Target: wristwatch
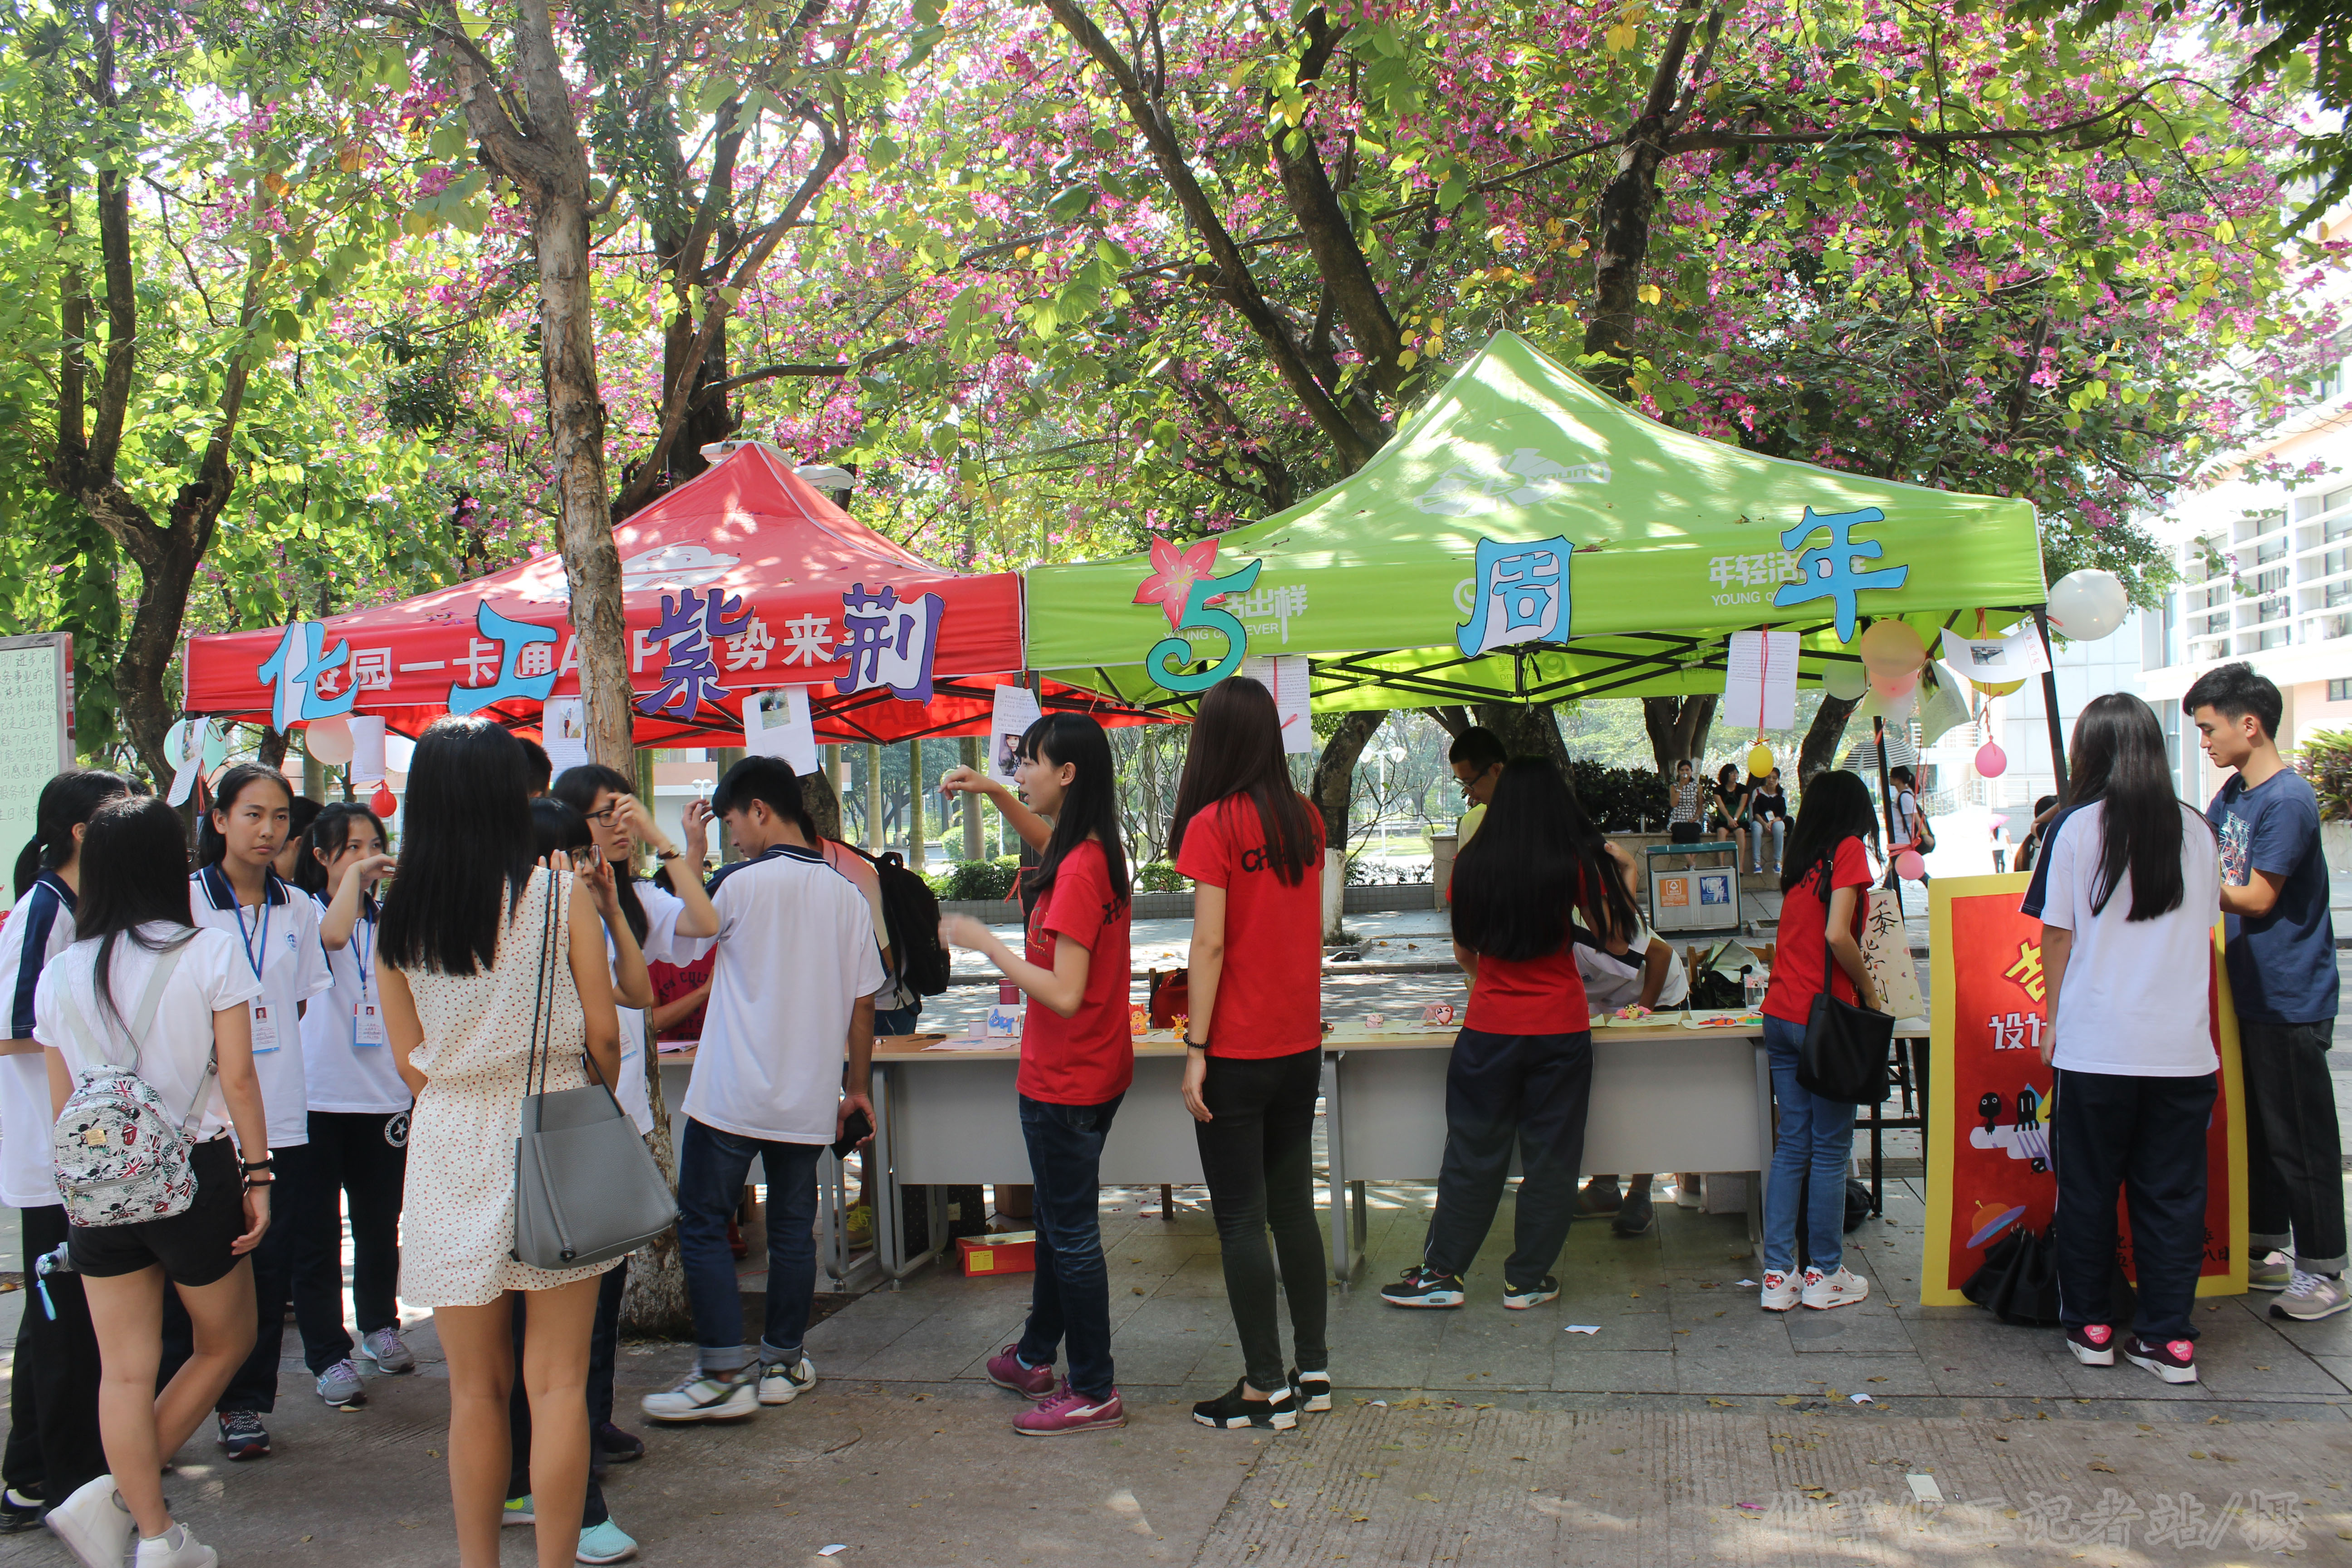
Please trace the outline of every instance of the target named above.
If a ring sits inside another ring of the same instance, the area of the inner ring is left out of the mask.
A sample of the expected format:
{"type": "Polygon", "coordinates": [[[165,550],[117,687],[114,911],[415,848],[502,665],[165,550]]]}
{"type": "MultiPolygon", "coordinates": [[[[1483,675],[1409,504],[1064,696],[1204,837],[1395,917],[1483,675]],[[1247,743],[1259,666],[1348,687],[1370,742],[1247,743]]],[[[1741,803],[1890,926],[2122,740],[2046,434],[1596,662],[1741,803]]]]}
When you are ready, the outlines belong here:
{"type": "Polygon", "coordinates": [[[656,849],[654,856],[656,860],[665,864],[680,858],[684,852],[677,847],[673,846],[665,849],[656,849]]]}

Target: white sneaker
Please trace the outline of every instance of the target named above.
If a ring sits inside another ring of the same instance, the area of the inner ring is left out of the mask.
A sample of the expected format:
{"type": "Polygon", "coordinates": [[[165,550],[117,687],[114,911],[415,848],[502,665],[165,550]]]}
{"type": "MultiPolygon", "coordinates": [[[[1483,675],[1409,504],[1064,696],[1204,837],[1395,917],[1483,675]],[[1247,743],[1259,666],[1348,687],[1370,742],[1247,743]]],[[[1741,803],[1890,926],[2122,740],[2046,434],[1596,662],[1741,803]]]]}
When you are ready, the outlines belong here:
{"type": "Polygon", "coordinates": [[[164,1536],[139,1541],[133,1561],[133,1568],[215,1568],[219,1557],[214,1549],[201,1544],[188,1531],[184,1523],[175,1522],[164,1536]]]}
{"type": "Polygon", "coordinates": [[[1804,1307],[1818,1310],[1829,1310],[1863,1301],[1869,1293],[1869,1281],[1853,1274],[1843,1266],[1834,1276],[1826,1276],[1817,1268],[1808,1268],[1805,1273],[1801,1298],[1804,1307]]]}
{"type": "Polygon", "coordinates": [[[790,1365],[780,1363],[762,1367],[757,1384],[757,1401],[765,1405],[781,1405],[789,1404],[800,1394],[813,1388],[816,1381],[816,1374],[812,1362],[804,1355],[790,1365]]]}
{"type": "Polygon", "coordinates": [[[118,1495],[111,1475],[100,1475],[47,1510],[44,1523],[86,1568],[122,1568],[137,1536],[137,1526],[118,1495]]]}
{"type": "Polygon", "coordinates": [[[740,1375],[722,1376],[706,1375],[698,1371],[688,1375],[676,1389],[645,1396],[640,1403],[645,1415],[656,1421],[679,1422],[736,1419],[755,1415],[759,1405],[752,1383],[740,1375]]]}
{"type": "Polygon", "coordinates": [[[1799,1305],[1801,1292],[1801,1281],[1794,1276],[1784,1272],[1766,1271],[1762,1279],[1760,1304],[1764,1310],[1785,1312],[1799,1305]]]}

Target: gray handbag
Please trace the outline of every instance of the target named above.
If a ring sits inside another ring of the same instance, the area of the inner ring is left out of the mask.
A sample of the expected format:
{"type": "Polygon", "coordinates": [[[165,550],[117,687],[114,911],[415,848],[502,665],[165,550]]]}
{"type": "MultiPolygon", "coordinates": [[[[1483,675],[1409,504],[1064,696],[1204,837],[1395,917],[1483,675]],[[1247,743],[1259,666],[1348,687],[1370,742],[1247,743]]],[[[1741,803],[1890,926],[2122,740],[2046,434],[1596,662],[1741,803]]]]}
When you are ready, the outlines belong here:
{"type": "Polygon", "coordinates": [[[556,983],[556,874],[550,873],[526,1086],[535,1072],[539,1088],[524,1095],[517,1145],[513,1258],[530,1267],[550,1270],[586,1268],[625,1256],[666,1232],[677,1218],[675,1197],[630,1119],[602,1079],[580,1089],[546,1092],[546,1075],[552,1053],[551,987],[556,983]]]}

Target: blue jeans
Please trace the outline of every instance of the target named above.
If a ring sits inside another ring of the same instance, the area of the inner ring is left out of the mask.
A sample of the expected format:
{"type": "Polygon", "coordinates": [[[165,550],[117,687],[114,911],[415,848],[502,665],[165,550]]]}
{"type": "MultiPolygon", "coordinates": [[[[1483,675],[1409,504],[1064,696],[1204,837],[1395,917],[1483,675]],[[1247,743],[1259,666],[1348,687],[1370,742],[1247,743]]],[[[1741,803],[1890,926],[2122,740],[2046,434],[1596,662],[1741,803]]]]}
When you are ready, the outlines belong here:
{"type": "Polygon", "coordinates": [[[1841,1266],[1847,1173],[1850,1167],[1855,1105],[1821,1099],[1797,1083],[1797,1067],[1806,1026],[1767,1015],[1762,1024],[1779,1113],[1778,1132],[1764,1194],[1763,1266],[1767,1271],[1787,1273],[1793,1269],[1801,1192],[1806,1194],[1805,1223],[1810,1263],[1831,1275],[1841,1266]]]}
{"type": "Polygon", "coordinates": [[[1066,1336],[1070,1386],[1091,1399],[1114,1393],[1107,1275],[1098,1221],[1098,1172],[1102,1149],[1123,1095],[1097,1106],[1061,1105],[1036,1100],[1020,1096],[1020,1117],[1033,1173],[1035,1269],[1032,1310],[1016,1353],[1029,1366],[1050,1366],[1066,1336]]]}
{"type": "Polygon", "coordinates": [[[765,1325],[757,1355],[766,1364],[798,1361],[815,1287],[814,1221],[817,1199],[814,1170],[825,1146],[767,1141],[724,1132],[688,1117],[678,1162],[678,1244],[698,1349],[698,1364],[705,1373],[736,1373],[753,1360],[753,1350],[744,1342],[744,1322],[735,1260],[726,1235],[754,1157],[766,1168],[769,1268],[765,1325]]]}

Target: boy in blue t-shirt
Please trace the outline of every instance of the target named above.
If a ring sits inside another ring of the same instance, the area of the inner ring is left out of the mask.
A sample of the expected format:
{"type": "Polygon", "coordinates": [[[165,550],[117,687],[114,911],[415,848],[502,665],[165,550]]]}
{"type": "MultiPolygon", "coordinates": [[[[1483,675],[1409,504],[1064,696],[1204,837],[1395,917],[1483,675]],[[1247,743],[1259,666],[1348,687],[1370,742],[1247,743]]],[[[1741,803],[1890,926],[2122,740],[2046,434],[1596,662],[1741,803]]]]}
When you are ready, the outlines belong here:
{"type": "Polygon", "coordinates": [[[2250,1288],[2284,1291],[2271,1310],[2273,1317],[2312,1321],[2352,1308],[2346,1283],[2347,1241],[2338,1126],[2326,1057],[2338,1008],[2338,973],[2315,794],[2279,755],[2274,736],[2284,706],[2278,687],[2241,661],[2207,672],[2182,700],[2214,763],[2234,771],[2206,810],[2220,843],[2227,967],[2240,1026],[2248,1132],[2250,1288]],[[2275,1256],[2293,1244],[2292,1262],[2275,1256]]]}

